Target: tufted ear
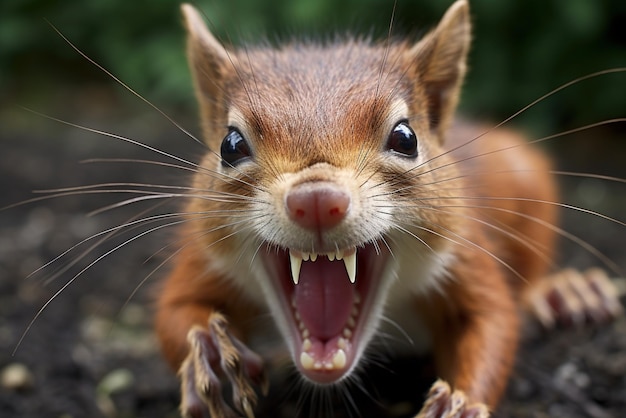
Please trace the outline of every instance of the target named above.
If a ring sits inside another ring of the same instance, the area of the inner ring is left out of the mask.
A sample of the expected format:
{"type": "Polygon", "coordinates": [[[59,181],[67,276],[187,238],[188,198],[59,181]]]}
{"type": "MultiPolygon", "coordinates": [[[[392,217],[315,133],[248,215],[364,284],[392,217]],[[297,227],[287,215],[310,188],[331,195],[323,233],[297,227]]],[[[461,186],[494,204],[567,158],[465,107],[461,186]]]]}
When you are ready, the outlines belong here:
{"type": "Polygon", "coordinates": [[[466,70],[466,62],[471,39],[471,26],[469,16],[469,6],[467,0],[458,0],[449,8],[436,28],[411,48],[410,53],[417,72],[417,79],[427,99],[431,130],[443,141],[444,135],[451,121],[458,102],[461,87],[466,70]]]}
{"type": "Polygon", "coordinates": [[[187,54],[190,68],[193,78],[197,99],[199,103],[205,139],[209,142],[212,135],[216,135],[216,127],[223,127],[227,125],[226,101],[224,84],[228,73],[232,73],[236,62],[235,54],[227,50],[209,31],[201,15],[196,8],[189,4],[183,4],[181,8],[187,32],[187,54]]]}

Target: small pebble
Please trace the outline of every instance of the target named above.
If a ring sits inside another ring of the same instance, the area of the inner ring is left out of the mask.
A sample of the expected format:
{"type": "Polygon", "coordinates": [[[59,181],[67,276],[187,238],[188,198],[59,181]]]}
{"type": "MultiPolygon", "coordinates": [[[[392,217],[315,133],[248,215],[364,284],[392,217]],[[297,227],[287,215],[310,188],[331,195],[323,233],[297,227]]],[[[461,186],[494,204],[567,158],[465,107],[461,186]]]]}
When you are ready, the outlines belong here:
{"type": "Polygon", "coordinates": [[[563,364],[556,370],[555,377],[556,381],[563,383],[568,382],[574,385],[580,389],[585,389],[589,386],[590,382],[590,378],[587,374],[580,370],[576,364],[569,362],[563,364]]]}
{"type": "Polygon", "coordinates": [[[6,366],[0,373],[0,384],[3,388],[13,390],[24,390],[31,389],[34,384],[34,377],[30,370],[24,365],[20,363],[13,363],[6,366]]]}
{"type": "Polygon", "coordinates": [[[134,376],[131,371],[122,368],[114,370],[103,377],[99,383],[96,390],[96,402],[103,415],[107,417],[118,417],[119,413],[113,400],[112,395],[131,388],[134,383],[134,376]]]}
{"type": "Polygon", "coordinates": [[[109,396],[109,395],[129,389],[134,383],[134,377],[131,371],[124,369],[116,369],[104,376],[97,386],[97,393],[109,396]]]}

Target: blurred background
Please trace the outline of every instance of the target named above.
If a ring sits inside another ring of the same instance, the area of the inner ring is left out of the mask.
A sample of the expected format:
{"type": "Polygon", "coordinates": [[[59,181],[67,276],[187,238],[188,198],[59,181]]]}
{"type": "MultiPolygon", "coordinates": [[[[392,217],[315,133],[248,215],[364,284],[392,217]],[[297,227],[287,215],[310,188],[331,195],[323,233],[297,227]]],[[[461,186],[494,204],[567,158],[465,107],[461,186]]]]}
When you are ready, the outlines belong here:
{"type": "MultiPolygon", "coordinates": [[[[76,54],[43,19],[48,20],[88,55],[161,107],[188,111],[194,108],[183,48],[183,33],[178,0],[140,1],[90,0],[4,0],[0,6],[0,99],[5,106],[17,103],[32,107],[59,108],[59,95],[62,103],[90,86],[115,88],[115,83],[76,54]]],[[[467,113],[499,120],[563,83],[599,70],[625,65],[626,33],[623,29],[626,19],[626,3],[620,0],[546,0],[509,1],[471,0],[475,39],[470,61],[470,71],[463,99],[463,110],[467,113]]],[[[321,37],[332,32],[353,32],[384,38],[387,33],[394,2],[390,0],[277,0],[264,2],[253,0],[211,0],[197,3],[210,20],[210,27],[221,39],[234,44],[266,38],[273,41],[299,36],[321,37]]],[[[529,117],[529,123],[542,129],[554,129],[619,116],[625,107],[624,78],[621,74],[586,82],[551,99],[529,117]]],[[[397,36],[411,35],[416,38],[435,25],[452,0],[413,1],[398,0],[392,33],[397,36]]],[[[135,101],[131,96],[118,89],[125,98],[135,101]]]]}
{"type": "MultiPolygon", "coordinates": [[[[26,108],[70,123],[119,134],[194,161],[205,151],[172,124],[73,50],[49,24],[53,25],[72,43],[190,131],[199,133],[194,97],[184,54],[184,35],[178,0],[1,0],[0,5],[0,208],[42,195],[33,191],[100,183],[184,184],[189,173],[141,163],[79,163],[84,160],[103,158],[170,161],[147,150],[31,113],[26,108]]],[[[172,239],[165,230],[124,246],[72,281],[84,266],[140,231],[99,245],[97,253],[66,269],[86,248],[82,247],[27,280],[27,275],[85,238],[129,220],[147,206],[136,205],[89,217],[89,213],[129,196],[106,194],[73,195],[0,210],[0,417],[149,417],[176,416],[177,381],[162,363],[151,330],[151,306],[161,263],[172,239]],[[51,302],[29,329],[29,324],[47,301],[51,302]],[[30,329],[15,354],[11,354],[25,330],[30,329]]],[[[471,0],[474,40],[461,107],[462,114],[485,121],[499,122],[556,87],[590,73],[626,65],[626,3],[622,0],[471,0]]],[[[626,350],[624,321],[600,335],[585,331],[553,341],[544,338],[541,346],[527,348],[531,361],[541,359],[540,365],[522,364],[504,406],[507,416],[522,417],[530,409],[552,410],[551,416],[588,417],[582,405],[588,400],[610,411],[626,411],[626,357],[614,357],[626,350]],[[549,373],[573,369],[590,377],[594,391],[583,390],[574,401],[549,385],[541,385],[536,370],[549,373]]],[[[263,38],[275,43],[292,37],[323,38],[329,33],[357,33],[385,39],[395,2],[388,0],[208,0],[195,3],[208,17],[211,30],[228,44],[254,43],[263,38]]],[[[510,122],[534,139],[605,120],[626,116],[626,72],[583,81],[539,103],[510,122]]],[[[544,142],[560,169],[626,178],[626,124],[618,123],[544,142]]],[[[623,220],[626,206],[625,185],[614,181],[563,176],[564,201],[623,220]]],[[[564,229],[583,238],[620,267],[625,269],[624,227],[584,213],[564,211],[564,229]]],[[[436,25],[452,0],[397,0],[392,35],[417,38],[436,25]]],[[[602,263],[583,248],[565,241],[561,263],[583,267],[602,263]]],[[[177,205],[160,208],[163,214],[177,205]]]]}

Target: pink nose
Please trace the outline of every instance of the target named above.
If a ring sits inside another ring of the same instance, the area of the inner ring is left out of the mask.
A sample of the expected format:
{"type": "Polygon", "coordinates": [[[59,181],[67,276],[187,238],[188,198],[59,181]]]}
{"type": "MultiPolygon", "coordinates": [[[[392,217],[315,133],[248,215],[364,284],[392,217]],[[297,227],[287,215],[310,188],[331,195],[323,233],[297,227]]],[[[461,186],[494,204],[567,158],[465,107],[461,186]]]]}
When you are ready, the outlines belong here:
{"type": "Polygon", "coordinates": [[[342,221],[345,217],[350,205],[350,198],[349,194],[332,183],[318,182],[310,182],[298,185],[288,192],[285,202],[287,213],[290,219],[304,228],[317,231],[330,229],[342,221]]]}

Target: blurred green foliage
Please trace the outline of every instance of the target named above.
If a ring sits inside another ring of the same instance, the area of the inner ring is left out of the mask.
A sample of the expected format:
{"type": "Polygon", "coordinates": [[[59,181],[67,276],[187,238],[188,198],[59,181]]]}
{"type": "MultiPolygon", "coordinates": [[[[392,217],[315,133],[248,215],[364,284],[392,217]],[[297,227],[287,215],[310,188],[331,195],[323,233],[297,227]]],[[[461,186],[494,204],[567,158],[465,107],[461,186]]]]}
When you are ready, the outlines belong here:
{"type": "MultiPolygon", "coordinates": [[[[45,22],[46,18],[84,52],[161,107],[193,108],[191,87],[184,55],[184,36],[179,9],[180,0],[3,0],[0,5],[0,101],[26,103],[34,102],[59,89],[80,89],[87,84],[111,82],[103,73],[85,61],[45,22]]],[[[475,37],[474,49],[470,58],[470,71],[462,103],[465,113],[501,120],[553,88],[574,78],[599,70],[626,65],[626,0],[472,0],[471,4],[475,37]]],[[[357,32],[380,37],[386,36],[394,5],[392,0],[285,0],[264,1],[251,0],[206,0],[197,4],[206,14],[211,28],[220,38],[234,44],[263,38],[272,41],[298,36],[318,38],[329,33],[357,32]]],[[[547,100],[529,114],[530,123],[540,128],[556,130],[613,117],[626,116],[626,72],[584,82],[547,100]]],[[[399,36],[408,34],[416,38],[434,26],[452,0],[397,0],[392,34],[399,36]]]]}

